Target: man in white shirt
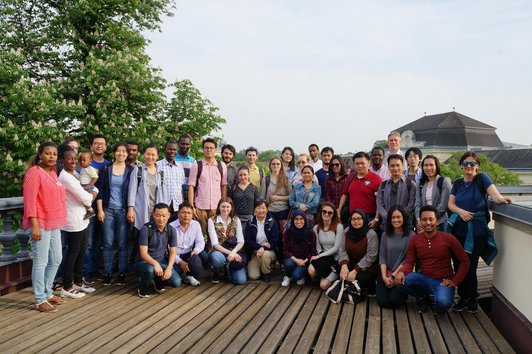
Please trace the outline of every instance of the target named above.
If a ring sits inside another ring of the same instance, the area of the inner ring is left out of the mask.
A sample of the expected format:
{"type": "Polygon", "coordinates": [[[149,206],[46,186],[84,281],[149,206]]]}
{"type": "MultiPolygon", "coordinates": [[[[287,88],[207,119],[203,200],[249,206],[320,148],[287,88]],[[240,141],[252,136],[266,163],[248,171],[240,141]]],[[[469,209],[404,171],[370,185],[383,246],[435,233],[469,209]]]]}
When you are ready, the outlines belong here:
{"type": "Polygon", "coordinates": [[[169,224],[176,231],[177,239],[175,264],[174,268],[181,277],[183,282],[193,286],[198,286],[203,275],[203,259],[206,261],[208,257],[207,253],[204,251],[205,243],[199,222],[193,219],[193,208],[191,204],[187,202],[183,202],[179,207],[178,212],[178,219],[169,224]]]}
{"type": "Polygon", "coordinates": [[[310,157],[309,165],[312,166],[315,172],[323,168],[323,162],[319,159],[318,155],[319,153],[319,149],[318,145],[313,143],[309,145],[308,150],[310,157]]]}

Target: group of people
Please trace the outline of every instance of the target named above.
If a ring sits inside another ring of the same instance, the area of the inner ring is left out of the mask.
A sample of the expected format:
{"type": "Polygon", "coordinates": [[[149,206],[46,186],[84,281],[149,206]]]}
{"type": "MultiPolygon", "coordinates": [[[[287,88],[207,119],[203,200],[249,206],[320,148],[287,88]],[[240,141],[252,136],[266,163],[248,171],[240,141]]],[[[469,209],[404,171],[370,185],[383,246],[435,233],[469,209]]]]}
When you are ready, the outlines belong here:
{"type": "Polygon", "coordinates": [[[162,292],[167,286],[178,287],[183,282],[197,287],[203,279],[205,268],[212,271],[211,282],[218,283],[225,278],[236,285],[259,279],[270,283],[273,266],[278,262],[284,274],[280,285],[289,287],[292,282],[302,285],[314,278],[325,291],[338,279],[359,284],[363,296],[375,296],[382,307],[402,306],[410,295],[417,297],[420,312],[433,303],[435,313],[449,310],[476,312],[478,307],[476,268],[480,256],[490,263],[497,251],[488,223],[487,196],[497,203],[512,202],[500,194],[488,175],[477,172],[481,162],[475,152],[466,152],[459,161],[465,177],[453,182],[440,175],[440,162],[434,154],[423,157],[419,148],[409,148],[403,155],[399,133],[391,132],[388,137],[388,151],[375,146],[370,153],[358,152],[352,157],[352,171],[348,170],[343,158],[330,147],[321,149],[315,144],[310,145],[307,153],[296,155],[291,147],[285,147],[280,156],[270,159],[266,173],[256,164],[259,151],[251,146],[245,151],[246,163],[238,167],[234,164],[235,148],[228,144],[221,147],[221,161],[215,158],[217,142],[209,137],[202,141],[203,158],[196,161],[189,153],[192,138],[186,134],[167,142],[160,160],[158,146],[148,144],[143,150],[143,162],[139,161],[140,147],[137,142],[118,142],[112,149],[112,163],[104,158],[108,142],[103,135],[94,136],[89,151],[78,152],[79,144],[73,139],[67,139],[58,147],[52,142],[41,143],[23,181],[24,210],[23,227],[30,230],[33,262],[32,277],[37,310],[54,313],[65,298],[79,298],[95,290],[91,285],[98,279],[105,285],[125,285],[127,272],[138,273],[138,296],[149,297],[151,290],[162,292]],[[57,274],[63,279],[60,296],[53,295],[52,287],[57,274]],[[460,297],[459,303],[454,304],[455,287],[460,297]],[[104,273],[99,273],[101,257],[104,273]]]}

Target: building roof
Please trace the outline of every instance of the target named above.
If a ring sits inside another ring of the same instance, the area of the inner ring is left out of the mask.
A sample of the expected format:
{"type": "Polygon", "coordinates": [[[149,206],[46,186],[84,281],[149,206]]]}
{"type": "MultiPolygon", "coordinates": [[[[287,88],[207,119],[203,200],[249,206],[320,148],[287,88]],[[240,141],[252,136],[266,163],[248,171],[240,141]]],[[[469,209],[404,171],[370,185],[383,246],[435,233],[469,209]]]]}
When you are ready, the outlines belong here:
{"type": "Polygon", "coordinates": [[[415,145],[440,147],[475,148],[500,148],[504,145],[495,132],[496,128],[466,116],[455,111],[427,116],[418,119],[395,130],[402,134],[413,135],[409,140],[413,141],[415,145]]]}
{"type": "Polygon", "coordinates": [[[524,149],[497,150],[483,151],[482,150],[482,154],[485,154],[491,161],[500,165],[505,168],[510,169],[532,169],[532,148],[528,148],[524,149]]]}

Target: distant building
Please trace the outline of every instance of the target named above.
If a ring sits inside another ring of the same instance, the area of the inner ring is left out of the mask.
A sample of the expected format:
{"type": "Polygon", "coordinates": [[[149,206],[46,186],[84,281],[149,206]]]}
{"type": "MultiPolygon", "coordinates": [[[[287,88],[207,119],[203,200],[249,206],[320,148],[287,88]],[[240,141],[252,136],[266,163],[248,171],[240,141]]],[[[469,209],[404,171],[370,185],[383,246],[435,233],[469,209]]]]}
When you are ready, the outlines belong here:
{"type": "Polygon", "coordinates": [[[422,150],[424,155],[429,154],[433,154],[439,157],[443,161],[457,151],[473,150],[478,151],[501,149],[504,145],[495,132],[496,128],[454,111],[450,112],[426,116],[418,119],[395,130],[401,133],[402,141],[402,150],[404,151],[409,147],[418,147],[422,150]]]}
{"type": "Polygon", "coordinates": [[[520,149],[510,149],[500,150],[482,151],[491,161],[500,165],[510,171],[517,174],[522,179],[525,184],[532,184],[532,148],[524,148],[520,149]]]}

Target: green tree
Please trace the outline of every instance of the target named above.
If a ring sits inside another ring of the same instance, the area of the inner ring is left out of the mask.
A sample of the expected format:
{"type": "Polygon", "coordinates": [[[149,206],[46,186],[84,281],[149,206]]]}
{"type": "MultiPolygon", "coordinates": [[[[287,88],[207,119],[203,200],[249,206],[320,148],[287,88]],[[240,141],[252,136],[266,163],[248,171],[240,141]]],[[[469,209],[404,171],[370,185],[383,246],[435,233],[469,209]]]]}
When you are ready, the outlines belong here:
{"type": "Polygon", "coordinates": [[[378,140],[374,142],[373,147],[380,147],[384,149],[387,149],[387,140],[378,140]]]}
{"type": "MultiPolygon", "coordinates": [[[[493,162],[491,162],[487,156],[483,154],[478,154],[480,162],[479,172],[484,172],[488,174],[495,184],[504,185],[518,185],[524,183],[518,176],[499,165],[493,162]]],[[[463,177],[463,173],[459,165],[459,161],[464,152],[455,152],[446,162],[441,164],[441,175],[449,177],[452,181],[463,177]]]]}
{"type": "Polygon", "coordinates": [[[150,66],[150,59],[145,52],[148,42],[141,32],[160,30],[161,16],[172,16],[173,0],[132,1],[114,0],[99,1],[33,0],[3,0],[0,4],[0,129],[0,166],[3,176],[0,186],[0,197],[20,194],[20,179],[24,172],[26,162],[35,152],[35,148],[41,141],[50,140],[59,142],[67,135],[76,137],[86,146],[91,136],[97,133],[105,134],[111,143],[127,138],[161,144],[167,139],[188,131],[198,145],[201,138],[219,130],[225,119],[217,113],[218,109],[187,80],[174,82],[174,97],[168,102],[164,93],[166,83],[159,70],[150,66]]]}

